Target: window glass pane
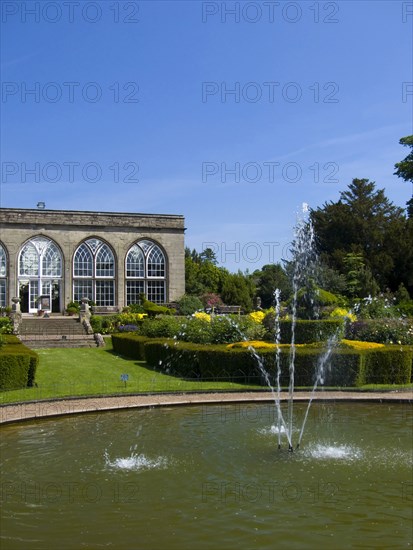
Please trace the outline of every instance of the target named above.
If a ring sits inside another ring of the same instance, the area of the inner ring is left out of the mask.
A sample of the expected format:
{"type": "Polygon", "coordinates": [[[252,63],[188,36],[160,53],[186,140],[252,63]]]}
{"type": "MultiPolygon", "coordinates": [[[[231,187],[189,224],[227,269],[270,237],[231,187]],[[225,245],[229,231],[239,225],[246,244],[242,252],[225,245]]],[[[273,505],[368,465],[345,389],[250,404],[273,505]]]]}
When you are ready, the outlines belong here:
{"type": "Polygon", "coordinates": [[[145,255],[147,255],[148,251],[154,246],[154,243],[148,240],[140,240],[138,244],[142,249],[143,250],[145,255]]]}
{"type": "Polygon", "coordinates": [[[99,250],[96,256],[96,277],[114,277],[114,259],[113,255],[111,251],[107,245],[103,244],[99,250]]]}
{"type": "Polygon", "coordinates": [[[95,255],[97,250],[102,243],[103,242],[98,239],[92,238],[94,239],[88,239],[85,241],[87,245],[92,251],[93,255],[95,255]]]}
{"type": "Polygon", "coordinates": [[[155,245],[148,255],[148,277],[165,277],[165,265],[164,256],[162,252],[159,247],[155,245]]]}
{"type": "Polygon", "coordinates": [[[160,304],[165,303],[165,281],[148,281],[147,286],[147,299],[155,303],[160,304]]]}
{"type": "Polygon", "coordinates": [[[144,281],[127,281],[126,288],[126,305],[136,304],[140,303],[140,294],[144,292],[144,281]]]}
{"type": "Polygon", "coordinates": [[[114,281],[96,281],[96,306],[114,306],[114,281]]]}
{"type": "Polygon", "coordinates": [[[93,261],[92,254],[88,247],[83,243],[76,252],[74,259],[74,277],[92,277],[93,273],[93,261]]]}
{"type": "Polygon", "coordinates": [[[5,307],[6,305],[6,280],[0,280],[0,307],[5,307]]]}
{"type": "Polygon", "coordinates": [[[127,256],[126,265],[126,277],[144,277],[144,257],[143,253],[141,249],[138,245],[134,245],[130,250],[127,256]]]}
{"type": "Polygon", "coordinates": [[[82,298],[89,298],[89,300],[93,300],[92,284],[92,280],[74,280],[73,295],[73,300],[80,302],[82,298]]]}
{"type": "Polygon", "coordinates": [[[0,275],[1,277],[5,277],[7,272],[6,255],[3,247],[0,244],[0,275]]]}
{"type": "Polygon", "coordinates": [[[50,242],[49,246],[45,250],[43,254],[42,265],[42,272],[43,276],[49,276],[60,277],[62,269],[62,260],[60,252],[56,245],[54,243],[50,242]]]}
{"type": "Polygon", "coordinates": [[[39,296],[39,281],[37,280],[31,280],[30,283],[30,299],[29,303],[31,309],[37,309],[38,305],[37,300],[39,296]]]}
{"type": "Polygon", "coordinates": [[[24,247],[20,255],[19,268],[19,275],[34,276],[39,276],[39,255],[34,245],[29,241],[24,247]]]}

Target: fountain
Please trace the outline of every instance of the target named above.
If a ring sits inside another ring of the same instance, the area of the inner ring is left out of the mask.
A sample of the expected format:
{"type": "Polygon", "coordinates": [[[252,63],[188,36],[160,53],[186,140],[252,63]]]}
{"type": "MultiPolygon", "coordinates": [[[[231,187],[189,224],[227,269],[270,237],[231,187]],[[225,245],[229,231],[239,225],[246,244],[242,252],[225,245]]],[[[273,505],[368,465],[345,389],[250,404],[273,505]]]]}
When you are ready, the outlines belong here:
{"type": "MultiPolygon", "coordinates": [[[[257,362],[258,367],[273,395],[277,414],[278,449],[281,449],[281,434],[286,434],[289,452],[293,452],[294,387],[296,350],[295,339],[295,332],[297,317],[297,303],[298,293],[301,288],[310,287],[315,276],[316,257],[315,250],[315,237],[313,225],[308,215],[309,209],[307,204],[303,203],[302,214],[298,217],[294,233],[294,238],[292,250],[293,265],[294,269],[292,280],[293,293],[292,306],[291,343],[289,361],[289,378],[287,419],[285,421],[281,406],[281,388],[280,384],[281,368],[280,354],[281,350],[280,311],[280,289],[274,290],[275,315],[276,372],[276,392],[271,382],[270,377],[263,363],[253,346],[248,347],[257,362]]],[[[323,384],[325,372],[328,365],[328,361],[334,349],[338,344],[341,331],[338,329],[335,334],[329,337],[324,352],[319,356],[315,379],[311,394],[299,434],[296,449],[299,449],[303,436],[310,408],[319,384],[323,384]]],[[[309,297],[315,319],[319,316],[317,305],[313,297],[309,297]]]]}
{"type": "MultiPolygon", "coordinates": [[[[294,403],[295,325],[297,294],[304,275],[298,270],[295,276],[292,341],[290,360],[287,413],[285,418],[281,406],[280,313],[280,292],[275,292],[276,379],[273,383],[256,351],[251,348],[276,404],[250,403],[117,411],[34,421],[1,427],[0,452],[2,479],[0,490],[2,531],[0,540],[3,550],[27,550],[58,547],[64,549],[109,547],[123,550],[140,547],[146,550],[196,548],[202,550],[227,548],[273,550],[275,540],[278,547],[295,549],[402,548],[411,546],[412,458],[412,408],[410,403],[312,403],[318,385],[323,383],[330,355],[337,341],[337,335],[331,338],[319,360],[317,372],[309,404],[294,403]],[[284,435],[292,452],[295,436],[300,452],[274,454],[274,435],[281,450],[284,435]],[[305,428],[307,445],[300,447],[305,428]],[[294,420],[301,421],[300,429],[294,428],[294,420]]],[[[300,257],[311,272],[311,251],[307,248],[313,237],[301,225],[298,233],[306,239],[296,242],[300,257]]]]}
{"type": "MultiPolygon", "coordinates": [[[[408,548],[411,543],[412,464],[411,405],[395,403],[313,403],[306,423],[306,443],[298,453],[273,452],[276,423],[274,407],[272,403],[221,404],[175,408],[118,411],[34,421],[2,427],[0,446],[2,481],[0,486],[1,522],[0,547],[5,550],[36,550],[46,548],[113,548],[124,550],[132,548],[180,550],[184,548],[211,549],[231,548],[272,550],[276,539],[277,547],[299,549],[408,548]]],[[[295,403],[295,416],[303,416],[306,404],[295,403]]]]}

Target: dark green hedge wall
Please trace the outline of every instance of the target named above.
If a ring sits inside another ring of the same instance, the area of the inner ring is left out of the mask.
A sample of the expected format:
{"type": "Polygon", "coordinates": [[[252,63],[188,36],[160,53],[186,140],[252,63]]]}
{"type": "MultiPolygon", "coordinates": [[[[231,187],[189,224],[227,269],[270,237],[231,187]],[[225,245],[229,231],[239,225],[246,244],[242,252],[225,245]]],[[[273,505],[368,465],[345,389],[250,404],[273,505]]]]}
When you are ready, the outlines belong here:
{"type": "Polygon", "coordinates": [[[0,390],[8,390],[34,386],[35,381],[35,377],[39,359],[38,355],[32,350],[28,348],[14,335],[3,335],[5,343],[0,349],[0,390]]]}
{"type": "MultiPolygon", "coordinates": [[[[141,360],[145,360],[150,367],[175,376],[194,379],[227,380],[238,382],[266,384],[265,377],[260,371],[257,359],[248,349],[236,348],[230,349],[223,345],[208,345],[179,342],[172,339],[154,339],[130,334],[112,335],[113,347],[118,353],[141,360]]],[[[378,350],[369,350],[335,349],[326,363],[323,381],[324,386],[353,387],[369,384],[406,384],[411,381],[413,352],[410,346],[387,346],[378,350]]],[[[295,358],[295,386],[312,386],[315,381],[319,363],[323,356],[324,349],[315,347],[297,347],[295,358]]],[[[257,353],[265,370],[269,373],[272,385],[276,385],[276,356],[274,351],[262,349],[257,353]]],[[[280,356],[281,372],[280,381],[283,386],[288,385],[290,353],[289,349],[283,347],[280,356]]]]}

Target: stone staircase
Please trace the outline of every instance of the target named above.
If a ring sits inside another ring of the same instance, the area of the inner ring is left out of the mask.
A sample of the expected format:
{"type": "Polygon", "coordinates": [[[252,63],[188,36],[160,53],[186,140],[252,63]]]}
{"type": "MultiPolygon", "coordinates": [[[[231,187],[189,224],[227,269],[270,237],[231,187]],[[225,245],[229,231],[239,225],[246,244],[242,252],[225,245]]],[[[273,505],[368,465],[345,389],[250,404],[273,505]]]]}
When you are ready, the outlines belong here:
{"type": "Polygon", "coordinates": [[[51,316],[50,318],[33,318],[23,317],[19,337],[22,342],[30,348],[68,348],[91,347],[96,347],[97,345],[93,334],[88,334],[84,327],[77,318],[65,317],[55,317],[51,316]]]}

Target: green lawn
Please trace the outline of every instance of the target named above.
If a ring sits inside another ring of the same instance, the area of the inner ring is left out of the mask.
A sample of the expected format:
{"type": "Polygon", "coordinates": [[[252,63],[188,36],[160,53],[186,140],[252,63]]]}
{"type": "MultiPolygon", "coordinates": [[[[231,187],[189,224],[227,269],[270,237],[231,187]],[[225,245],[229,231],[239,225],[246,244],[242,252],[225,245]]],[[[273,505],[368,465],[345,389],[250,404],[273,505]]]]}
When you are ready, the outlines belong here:
{"type": "Polygon", "coordinates": [[[117,355],[112,349],[111,340],[107,338],[105,348],[51,349],[44,349],[36,350],[40,358],[40,362],[36,375],[37,387],[1,392],[0,397],[0,404],[13,402],[55,398],[71,396],[102,395],[129,393],[152,392],[226,390],[242,390],[260,387],[228,382],[193,382],[158,373],[146,367],[144,362],[117,355]],[[121,374],[128,374],[129,378],[125,385],[121,380],[121,374]]]}
{"type": "MultiPolygon", "coordinates": [[[[74,396],[103,395],[152,392],[171,392],[224,390],[264,390],[263,386],[241,384],[226,382],[208,382],[186,381],[179,378],[158,373],[146,367],[144,362],[117,355],[112,348],[111,340],[107,338],[105,348],[53,349],[46,349],[36,350],[40,357],[40,364],[37,371],[36,378],[37,387],[18,390],[0,392],[0,404],[74,396]],[[126,384],[121,381],[121,374],[128,374],[129,378],[126,384]]],[[[354,388],[345,388],[352,391],[391,391],[412,389],[412,384],[402,386],[376,385],[354,388]]],[[[295,388],[299,390],[307,390],[311,388],[295,388]]],[[[323,388],[327,390],[340,388],[323,388]]]]}

